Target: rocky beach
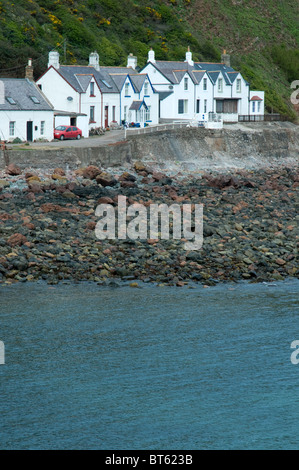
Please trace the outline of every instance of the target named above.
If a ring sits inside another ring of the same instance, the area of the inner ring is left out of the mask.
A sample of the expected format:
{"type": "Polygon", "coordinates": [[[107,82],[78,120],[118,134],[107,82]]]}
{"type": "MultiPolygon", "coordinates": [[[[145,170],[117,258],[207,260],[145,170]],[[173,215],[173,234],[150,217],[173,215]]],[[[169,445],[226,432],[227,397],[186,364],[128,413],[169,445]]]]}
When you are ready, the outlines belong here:
{"type": "Polygon", "coordinates": [[[42,280],[48,283],[88,281],[104,285],[118,286],[124,281],[133,287],[138,287],[144,282],[170,286],[181,286],[199,283],[205,286],[212,286],[220,282],[270,282],[299,276],[298,250],[299,246],[298,215],[299,168],[292,165],[252,170],[238,170],[228,169],[219,171],[170,172],[149,166],[140,161],[122,168],[104,169],[94,166],[72,170],[57,168],[49,170],[21,169],[13,163],[0,173],[0,283],[4,285],[15,283],[42,280]],[[128,204],[140,203],[148,207],[152,203],[177,204],[204,204],[203,247],[197,251],[185,251],[184,240],[164,240],[158,239],[136,240],[97,240],[94,229],[98,220],[94,211],[99,204],[110,204],[116,207],[119,195],[127,197],[128,204]]]}

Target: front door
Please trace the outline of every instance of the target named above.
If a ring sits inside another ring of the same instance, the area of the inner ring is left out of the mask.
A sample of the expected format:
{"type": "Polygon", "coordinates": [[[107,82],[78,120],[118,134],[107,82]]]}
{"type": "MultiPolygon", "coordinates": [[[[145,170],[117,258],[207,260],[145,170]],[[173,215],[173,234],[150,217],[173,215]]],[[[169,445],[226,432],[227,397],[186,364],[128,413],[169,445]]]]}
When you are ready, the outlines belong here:
{"type": "Polygon", "coordinates": [[[72,126],[76,126],[77,125],[76,118],[77,117],[71,117],[70,120],[70,125],[72,126]]]}
{"type": "Polygon", "coordinates": [[[105,128],[108,128],[109,124],[108,119],[109,110],[109,106],[105,106],[105,128]]]}
{"type": "Polygon", "coordinates": [[[33,122],[31,121],[27,121],[27,140],[28,142],[32,142],[33,140],[33,122]]]}

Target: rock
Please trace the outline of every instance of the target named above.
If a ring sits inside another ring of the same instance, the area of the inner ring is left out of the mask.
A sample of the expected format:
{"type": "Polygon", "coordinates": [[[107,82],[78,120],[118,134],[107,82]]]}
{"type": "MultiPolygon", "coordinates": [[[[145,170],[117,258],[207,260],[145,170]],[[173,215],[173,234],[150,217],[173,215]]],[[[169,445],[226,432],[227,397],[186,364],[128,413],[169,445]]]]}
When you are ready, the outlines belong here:
{"type": "Polygon", "coordinates": [[[8,244],[13,247],[18,246],[20,246],[24,244],[28,241],[25,236],[19,233],[15,233],[10,237],[9,238],[7,241],[8,244]]]}
{"type": "Polygon", "coordinates": [[[102,170],[95,166],[91,165],[86,168],[83,169],[82,176],[87,179],[93,180],[97,179],[95,178],[102,173],[102,170]]]}
{"type": "Polygon", "coordinates": [[[2,189],[10,187],[10,183],[8,181],[4,180],[0,180],[0,189],[2,189]]]}
{"type": "Polygon", "coordinates": [[[114,203],[113,199],[112,199],[108,197],[104,196],[105,197],[101,197],[97,202],[97,205],[104,204],[110,205],[114,205],[114,203]]]}
{"type": "Polygon", "coordinates": [[[110,186],[112,187],[119,183],[118,182],[113,176],[107,173],[103,172],[96,176],[96,180],[97,184],[101,184],[104,187],[110,186]]]}
{"type": "Polygon", "coordinates": [[[144,172],[148,173],[146,166],[140,161],[138,161],[134,163],[134,167],[135,171],[140,172],[144,172]]]}
{"type": "Polygon", "coordinates": [[[61,168],[56,168],[55,170],[54,168],[53,175],[65,176],[65,171],[61,168]]]}
{"type": "Polygon", "coordinates": [[[20,168],[14,164],[11,164],[6,167],[6,173],[11,176],[17,176],[22,174],[22,172],[20,168]]]}
{"type": "Polygon", "coordinates": [[[135,182],[137,178],[133,175],[127,172],[125,172],[120,176],[119,181],[124,182],[135,182]]]}

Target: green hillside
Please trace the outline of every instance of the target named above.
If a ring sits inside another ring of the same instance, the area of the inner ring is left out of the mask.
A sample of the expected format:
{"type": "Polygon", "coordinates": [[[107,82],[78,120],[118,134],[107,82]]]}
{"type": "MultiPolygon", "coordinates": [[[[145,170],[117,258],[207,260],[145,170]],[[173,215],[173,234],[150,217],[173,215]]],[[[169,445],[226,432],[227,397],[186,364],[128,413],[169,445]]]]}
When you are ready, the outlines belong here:
{"type": "Polygon", "coordinates": [[[59,50],[62,63],[73,63],[86,64],[90,52],[98,50],[101,65],[125,65],[129,52],[137,56],[140,67],[146,63],[149,47],[153,47],[157,59],[170,60],[184,60],[187,47],[191,48],[194,60],[218,61],[224,48],[232,55],[232,66],[240,70],[253,88],[265,90],[267,110],[286,114],[293,120],[296,116],[290,101],[292,81],[299,80],[299,55],[298,0],[103,0],[14,0],[0,0],[0,76],[23,76],[28,57],[33,57],[36,78],[46,70],[48,52],[53,49],[59,50]]]}

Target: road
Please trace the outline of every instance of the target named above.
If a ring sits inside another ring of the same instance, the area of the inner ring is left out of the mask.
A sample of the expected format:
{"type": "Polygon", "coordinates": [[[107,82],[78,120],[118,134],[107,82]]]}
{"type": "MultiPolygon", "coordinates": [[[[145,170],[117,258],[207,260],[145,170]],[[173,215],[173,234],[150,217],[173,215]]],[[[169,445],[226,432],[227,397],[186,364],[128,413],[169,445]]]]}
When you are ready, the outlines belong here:
{"type": "Polygon", "coordinates": [[[7,144],[8,149],[28,148],[39,149],[51,149],[55,148],[57,149],[73,147],[80,147],[84,148],[89,147],[96,147],[103,146],[118,142],[125,140],[125,130],[115,130],[113,131],[107,131],[104,135],[100,136],[94,136],[87,138],[83,138],[79,140],[70,140],[46,142],[32,142],[28,145],[29,144],[7,144]]]}

